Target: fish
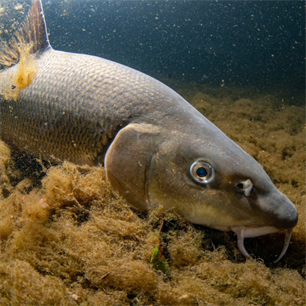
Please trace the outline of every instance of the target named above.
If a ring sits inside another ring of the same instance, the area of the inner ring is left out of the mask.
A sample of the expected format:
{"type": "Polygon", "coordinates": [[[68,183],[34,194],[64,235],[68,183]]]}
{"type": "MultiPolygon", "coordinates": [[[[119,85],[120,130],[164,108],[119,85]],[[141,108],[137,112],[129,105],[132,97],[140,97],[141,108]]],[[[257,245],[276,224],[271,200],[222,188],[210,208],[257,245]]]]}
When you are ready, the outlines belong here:
{"type": "Polygon", "coordinates": [[[161,205],[165,211],[175,210],[189,222],[224,231],[232,231],[237,235],[238,247],[243,255],[250,256],[244,246],[244,239],[278,232],[285,234],[284,246],[276,262],[280,260],[287,251],[293,230],[298,220],[298,213],[293,203],[277,189],[261,165],[176,92],[157,80],[141,72],[115,62],[95,56],[54,50],[50,45],[41,0],[33,0],[28,15],[9,41],[0,49],[0,83],[1,139],[14,149],[58,163],[68,161],[78,164],[103,165],[109,182],[130,204],[143,213],[161,205]]]}

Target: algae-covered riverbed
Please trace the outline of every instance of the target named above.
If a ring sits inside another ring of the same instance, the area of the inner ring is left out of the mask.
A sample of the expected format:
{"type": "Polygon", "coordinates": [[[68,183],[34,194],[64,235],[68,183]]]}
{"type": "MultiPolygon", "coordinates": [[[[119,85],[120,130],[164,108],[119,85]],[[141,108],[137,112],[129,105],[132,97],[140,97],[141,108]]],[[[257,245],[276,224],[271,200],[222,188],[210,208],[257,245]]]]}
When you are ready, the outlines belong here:
{"type": "Polygon", "coordinates": [[[7,146],[2,142],[0,156],[1,177],[0,228],[1,247],[0,264],[0,305],[7,305],[305,305],[305,108],[284,103],[274,95],[240,95],[236,89],[208,91],[187,86],[179,92],[192,104],[251,155],[263,166],[276,186],[295,204],[299,214],[299,221],[293,232],[291,243],[285,256],[278,264],[272,264],[282,248],[283,237],[280,233],[246,240],[246,247],[254,259],[245,259],[236,247],[236,235],[189,224],[174,212],[164,212],[161,206],[153,210],[147,215],[142,215],[132,208],[107,185],[103,167],[81,167],[66,163],[45,168],[38,162],[12,154],[7,146]],[[160,253],[152,264],[152,255],[157,245],[160,253]],[[163,264],[156,266],[158,260],[163,264]]]}

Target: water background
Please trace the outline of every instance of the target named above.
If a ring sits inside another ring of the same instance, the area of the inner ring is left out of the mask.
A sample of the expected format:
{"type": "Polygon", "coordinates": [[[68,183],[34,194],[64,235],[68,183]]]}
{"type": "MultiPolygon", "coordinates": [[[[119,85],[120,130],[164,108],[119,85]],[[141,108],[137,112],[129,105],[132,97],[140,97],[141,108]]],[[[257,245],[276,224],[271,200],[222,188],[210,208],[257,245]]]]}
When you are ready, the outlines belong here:
{"type": "MultiPolygon", "coordinates": [[[[43,1],[50,42],[54,49],[97,55],[135,68],[167,83],[173,87],[178,87],[183,83],[207,84],[214,87],[227,86],[253,88],[259,91],[272,92],[279,92],[288,103],[299,104],[304,103],[305,82],[305,6],[304,1],[156,1],[147,1],[57,0],[43,1]]],[[[30,1],[15,1],[1,0],[0,5],[4,11],[0,9],[0,27],[2,40],[8,39],[16,27],[24,18],[30,6],[30,1]]]]}

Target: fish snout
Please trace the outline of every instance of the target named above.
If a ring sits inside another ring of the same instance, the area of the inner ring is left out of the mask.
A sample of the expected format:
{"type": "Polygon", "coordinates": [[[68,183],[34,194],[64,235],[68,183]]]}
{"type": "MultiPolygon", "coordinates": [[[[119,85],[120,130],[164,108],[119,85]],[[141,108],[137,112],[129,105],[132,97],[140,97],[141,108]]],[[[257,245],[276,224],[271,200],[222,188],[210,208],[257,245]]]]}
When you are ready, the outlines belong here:
{"type": "Polygon", "coordinates": [[[257,215],[262,217],[262,225],[246,226],[232,226],[231,230],[236,233],[238,247],[242,254],[247,257],[250,256],[244,246],[244,239],[280,232],[284,232],[285,234],[283,248],[275,263],[279,261],[285,254],[289,246],[292,232],[298,221],[298,213],[293,203],[283,194],[273,186],[267,194],[257,194],[256,198],[257,208],[260,208],[261,214],[257,215]]]}
{"type": "Polygon", "coordinates": [[[289,246],[292,232],[298,221],[298,213],[293,203],[283,194],[275,188],[273,188],[274,190],[264,196],[257,196],[257,203],[263,214],[262,216],[265,224],[258,226],[232,226],[231,230],[237,234],[237,239],[238,247],[244,256],[248,257],[250,256],[244,246],[244,238],[249,238],[279,232],[285,232],[284,245],[280,255],[278,257],[274,262],[275,263],[279,261],[285,254],[289,246]]]}
{"type": "Polygon", "coordinates": [[[298,221],[298,213],[295,207],[293,206],[286,210],[285,214],[280,216],[277,221],[277,223],[275,226],[278,228],[284,228],[286,229],[295,227],[298,221]]]}
{"type": "Polygon", "coordinates": [[[272,217],[274,221],[273,227],[274,226],[279,229],[287,229],[294,228],[296,225],[298,221],[298,213],[296,208],[292,202],[284,195],[279,191],[277,189],[277,194],[272,197],[272,217]]]}

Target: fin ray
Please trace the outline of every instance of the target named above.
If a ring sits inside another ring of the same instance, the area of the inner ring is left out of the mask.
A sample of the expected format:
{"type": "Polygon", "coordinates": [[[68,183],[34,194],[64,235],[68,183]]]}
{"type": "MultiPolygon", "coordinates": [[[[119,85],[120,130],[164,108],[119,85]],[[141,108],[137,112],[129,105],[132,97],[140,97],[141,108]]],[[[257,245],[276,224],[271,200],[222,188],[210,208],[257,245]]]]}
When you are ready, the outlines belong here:
{"type": "Polygon", "coordinates": [[[30,53],[34,54],[39,51],[42,51],[51,46],[48,39],[46,26],[42,6],[41,0],[33,0],[30,10],[28,15],[20,26],[15,32],[9,42],[1,47],[0,52],[0,65],[7,67],[15,65],[19,61],[21,52],[20,45],[31,44],[31,48],[30,53]]]}

